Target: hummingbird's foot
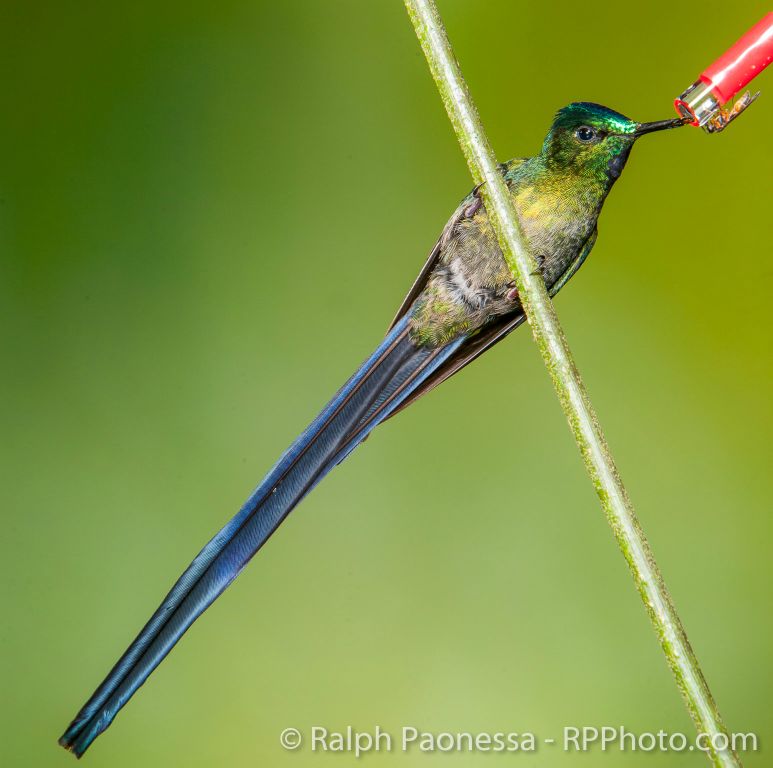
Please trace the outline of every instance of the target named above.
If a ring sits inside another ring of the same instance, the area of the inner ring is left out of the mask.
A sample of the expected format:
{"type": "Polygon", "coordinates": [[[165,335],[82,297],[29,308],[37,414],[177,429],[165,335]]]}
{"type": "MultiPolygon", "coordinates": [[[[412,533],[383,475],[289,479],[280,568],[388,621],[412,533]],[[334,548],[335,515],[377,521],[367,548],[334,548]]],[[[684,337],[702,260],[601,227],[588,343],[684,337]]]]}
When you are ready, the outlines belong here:
{"type": "Polygon", "coordinates": [[[474,217],[477,212],[479,211],[482,206],[482,201],[480,197],[476,197],[473,202],[467,205],[463,211],[463,218],[469,219],[474,217]]]}
{"type": "MultiPolygon", "coordinates": [[[[505,293],[505,298],[511,302],[515,302],[519,301],[519,293],[515,281],[511,281],[506,285],[507,289],[505,293]]],[[[539,275],[545,278],[543,267],[546,259],[544,255],[540,255],[535,258],[538,268],[532,274],[535,276],[539,275]]]]}
{"type": "Polygon", "coordinates": [[[472,218],[479,211],[483,204],[480,192],[481,189],[485,183],[485,181],[478,184],[471,193],[474,199],[472,203],[465,207],[463,214],[463,218],[472,218]]]}
{"type": "Polygon", "coordinates": [[[464,220],[472,219],[481,208],[483,204],[478,192],[484,182],[475,187],[472,193],[474,199],[464,207],[460,206],[447,224],[440,239],[439,243],[441,250],[446,247],[448,243],[456,233],[457,226],[464,220]]]}

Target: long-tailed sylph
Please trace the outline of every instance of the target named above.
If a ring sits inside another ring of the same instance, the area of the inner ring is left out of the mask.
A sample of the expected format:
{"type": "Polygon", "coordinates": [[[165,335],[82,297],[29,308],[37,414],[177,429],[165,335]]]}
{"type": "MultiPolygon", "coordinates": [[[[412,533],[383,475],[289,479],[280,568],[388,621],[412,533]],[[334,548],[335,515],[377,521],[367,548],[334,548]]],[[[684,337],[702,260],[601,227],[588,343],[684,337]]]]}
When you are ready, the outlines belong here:
{"type": "MultiPolygon", "coordinates": [[[[60,743],[80,757],[199,616],[220,595],[298,503],[380,423],[465,366],[521,324],[524,316],[515,285],[476,189],[456,209],[399,310],[386,337],[297,440],[286,451],[236,515],[205,546],[181,576],[151,618],[60,738],[60,743]]],[[[679,126],[682,119],[640,124],[598,104],[576,102],[558,111],[538,156],[512,160],[500,166],[525,234],[551,295],[556,295],[583,263],[596,240],[597,220],[607,194],[620,175],[637,138],[646,133],[679,126]]]]}

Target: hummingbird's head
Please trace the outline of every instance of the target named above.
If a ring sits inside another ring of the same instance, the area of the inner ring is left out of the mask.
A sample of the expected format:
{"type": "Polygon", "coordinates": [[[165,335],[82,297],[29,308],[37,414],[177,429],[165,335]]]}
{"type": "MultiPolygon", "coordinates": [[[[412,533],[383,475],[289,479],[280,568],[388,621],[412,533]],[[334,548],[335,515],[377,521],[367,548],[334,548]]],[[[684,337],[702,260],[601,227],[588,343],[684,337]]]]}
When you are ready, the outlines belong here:
{"type": "Polygon", "coordinates": [[[684,120],[677,119],[646,123],[638,123],[604,106],[587,102],[575,102],[559,110],[543,144],[542,155],[547,164],[581,175],[590,174],[611,184],[620,176],[634,142],[643,134],[684,125],[684,120]]]}

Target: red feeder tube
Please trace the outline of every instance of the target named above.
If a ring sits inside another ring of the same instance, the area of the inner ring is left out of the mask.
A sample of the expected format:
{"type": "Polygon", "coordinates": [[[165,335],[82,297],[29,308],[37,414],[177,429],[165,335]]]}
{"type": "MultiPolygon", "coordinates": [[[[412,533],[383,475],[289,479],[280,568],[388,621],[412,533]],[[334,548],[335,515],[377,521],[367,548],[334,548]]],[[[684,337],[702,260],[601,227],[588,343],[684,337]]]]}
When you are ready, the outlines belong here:
{"type": "Polygon", "coordinates": [[[722,107],[733,98],[773,61],[773,12],[769,12],[710,66],[705,69],[696,82],[675,100],[675,107],[680,116],[691,119],[691,125],[700,126],[709,132],[720,131],[755,99],[747,93],[728,113],[722,107]]]}

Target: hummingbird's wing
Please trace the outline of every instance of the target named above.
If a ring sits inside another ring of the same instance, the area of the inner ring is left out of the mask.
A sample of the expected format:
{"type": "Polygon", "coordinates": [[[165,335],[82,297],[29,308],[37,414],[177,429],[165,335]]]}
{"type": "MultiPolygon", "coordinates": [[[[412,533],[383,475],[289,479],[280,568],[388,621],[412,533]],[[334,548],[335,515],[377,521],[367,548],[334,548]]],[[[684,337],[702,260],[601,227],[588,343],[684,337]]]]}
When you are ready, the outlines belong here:
{"type": "Polygon", "coordinates": [[[509,334],[519,326],[525,319],[523,312],[519,312],[499,318],[477,334],[465,340],[459,349],[417,387],[384,421],[398,413],[410,404],[455,374],[509,334]]]}
{"type": "MultiPolygon", "coordinates": [[[[476,198],[480,184],[462,201],[445,226],[442,233],[429,255],[426,261],[400,306],[388,330],[392,329],[407,312],[415,300],[425,287],[428,279],[438,262],[444,246],[451,236],[456,225],[476,198]]],[[[515,158],[499,165],[499,169],[505,174],[522,164],[526,160],[522,158],[515,158]]]]}
{"type": "Polygon", "coordinates": [[[437,265],[446,243],[453,235],[456,225],[465,216],[465,212],[475,199],[477,188],[463,200],[445,226],[439,238],[414,282],[399,308],[388,329],[390,332],[396,325],[408,312],[416,299],[425,288],[431,274],[437,265]]]}
{"type": "MultiPolygon", "coordinates": [[[[390,332],[407,312],[415,300],[424,288],[427,282],[429,276],[437,264],[441,251],[441,244],[451,222],[444,228],[444,232],[440,237],[430,253],[425,263],[409,291],[400,306],[388,329],[390,332]]],[[[452,217],[452,222],[456,217],[452,217]]]]}
{"type": "MultiPolygon", "coordinates": [[[[413,402],[452,376],[500,341],[524,322],[526,316],[521,309],[511,314],[502,316],[475,334],[466,338],[456,351],[415,389],[411,393],[384,421],[398,413],[413,402]]],[[[577,256],[563,273],[549,289],[550,297],[555,296],[558,292],[578,270],[592,249],[597,237],[597,229],[593,230],[577,256]]],[[[436,263],[440,250],[441,237],[421,274],[432,272],[426,266],[431,263],[436,263]]],[[[415,283],[412,292],[417,288],[415,283]]],[[[421,292],[421,287],[415,294],[421,292]]]]}

